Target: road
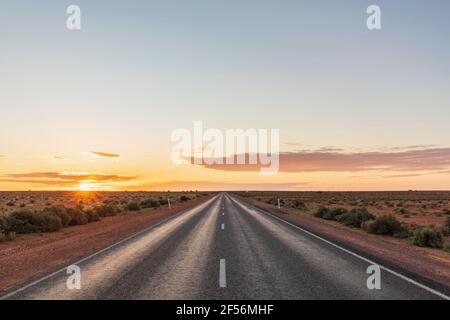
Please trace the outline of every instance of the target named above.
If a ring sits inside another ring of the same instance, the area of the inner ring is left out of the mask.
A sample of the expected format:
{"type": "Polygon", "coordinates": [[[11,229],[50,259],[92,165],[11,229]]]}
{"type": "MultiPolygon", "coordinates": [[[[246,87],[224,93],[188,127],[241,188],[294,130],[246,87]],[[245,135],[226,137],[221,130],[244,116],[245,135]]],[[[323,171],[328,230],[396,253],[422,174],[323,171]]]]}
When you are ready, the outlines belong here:
{"type": "Polygon", "coordinates": [[[369,276],[366,272],[371,263],[364,258],[335,245],[251,206],[226,193],[221,193],[206,202],[147,229],[76,263],[80,269],[81,281],[80,289],[69,289],[66,282],[71,275],[63,268],[2,297],[8,299],[277,299],[433,299],[448,298],[443,294],[403,276],[383,269],[381,273],[381,290],[369,290],[366,283],[369,276]]]}

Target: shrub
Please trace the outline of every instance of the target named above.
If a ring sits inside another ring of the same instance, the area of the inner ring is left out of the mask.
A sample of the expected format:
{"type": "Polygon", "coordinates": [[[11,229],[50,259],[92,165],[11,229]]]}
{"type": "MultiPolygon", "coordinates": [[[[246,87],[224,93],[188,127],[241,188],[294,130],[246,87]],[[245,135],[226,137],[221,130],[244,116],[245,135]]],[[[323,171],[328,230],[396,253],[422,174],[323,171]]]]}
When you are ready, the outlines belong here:
{"type": "Polygon", "coordinates": [[[404,239],[409,238],[413,236],[413,232],[411,231],[409,226],[402,224],[401,227],[401,229],[393,234],[394,237],[400,239],[404,239]]]}
{"type": "Polygon", "coordinates": [[[117,208],[113,205],[109,204],[106,204],[95,207],[93,210],[99,217],[103,217],[112,216],[116,214],[117,212],[117,208]]]}
{"type": "Polygon", "coordinates": [[[442,235],[439,231],[432,227],[428,227],[430,228],[425,228],[419,229],[414,233],[413,242],[414,245],[422,247],[441,248],[443,247],[443,239],[442,235]]]}
{"type": "Polygon", "coordinates": [[[63,206],[51,206],[53,207],[48,207],[43,210],[44,213],[47,213],[52,214],[56,216],[61,219],[62,226],[65,227],[69,226],[72,218],[71,217],[66,211],[66,208],[63,206]]]}
{"type": "Polygon", "coordinates": [[[344,208],[334,208],[325,213],[323,217],[324,219],[337,221],[339,217],[348,213],[348,210],[344,208]]]}
{"type": "Polygon", "coordinates": [[[62,222],[60,218],[52,214],[44,212],[21,211],[17,211],[10,214],[7,218],[8,232],[14,231],[19,234],[29,233],[44,232],[51,232],[59,230],[63,227],[62,222]]]}
{"type": "Polygon", "coordinates": [[[450,253],[450,241],[446,241],[444,244],[443,249],[449,253],[450,253]]]}
{"type": "Polygon", "coordinates": [[[168,199],[159,199],[159,204],[162,205],[168,205],[168,199]]]}
{"type": "Polygon", "coordinates": [[[324,206],[320,207],[319,207],[317,211],[313,214],[315,217],[324,218],[324,216],[329,215],[330,209],[326,207],[322,207],[324,206]]]}
{"type": "Polygon", "coordinates": [[[93,210],[87,210],[84,212],[88,221],[89,222],[93,222],[100,221],[100,216],[93,210]]]}
{"type": "Polygon", "coordinates": [[[400,222],[394,216],[390,215],[385,215],[377,217],[374,221],[367,221],[362,224],[363,229],[370,233],[382,235],[392,235],[397,234],[404,231],[404,228],[400,222]]]}
{"type": "Polygon", "coordinates": [[[336,221],[337,220],[339,216],[346,214],[348,212],[347,209],[343,208],[336,208],[332,209],[325,207],[320,207],[316,212],[314,215],[323,219],[336,221]]]}
{"type": "Polygon", "coordinates": [[[3,216],[0,216],[0,233],[7,233],[9,229],[8,224],[7,218],[3,216]]]}
{"type": "Polygon", "coordinates": [[[140,210],[140,207],[138,203],[136,202],[130,202],[125,206],[126,210],[131,211],[136,211],[140,210]]]}
{"type": "Polygon", "coordinates": [[[181,195],[183,196],[180,196],[180,201],[183,202],[190,200],[190,198],[185,195],[181,195]]]}
{"type": "Polygon", "coordinates": [[[299,200],[295,200],[293,203],[293,207],[299,209],[304,209],[302,210],[306,209],[306,205],[305,202],[299,200]]]}
{"type": "Polygon", "coordinates": [[[336,220],[341,223],[347,226],[357,228],[361,228],[363,223],[369,221],[373,220],[376,218],[374,216],[367,211],[367,209],[363,208],[355,208],[350,211],[351,212],[345,213],[344,213],[336,217],[336,220]]]}
{"type": "Polygon", "coordinates": [[[83,225],[88,223],[88,219],[84,213],[78,208],[67,208],[66,210],[68,215],[71,217],[71,220],[69,224],[70,226],[77,225],[83,225]]]}
{"type": "Polygon", "coordinates": [[[42,212],[35,214],[35,222],[40,228],[40,232],[54,232],[59,230],[63,228],[62,222],[60,218],[52,214],[42,212]]]}
{"type": "Polygon", "coordinates": [[[160,201],[150,198],[146,199],[141,202],[141,207],[144,208],[155,208],[160,207],[160,204],[161,200],[158,200],[160,201]]]}
{"type": "Polygon", "coordinates": [[[7,218],[7,223],[9,230],[9,232],[13,231],[19,234],[28,233],[32,233],[39,232],[40,228],[35,222],[34,217],[34,213],[31,211],[25,210],[23,211],[16,211],[11,213],[7,218]]]}
{"type": "Polygon", "coordinates": [[[442,231],[443,235],[448,236],[450,236],[450,217],[448,218],[447,218],[442,229],[442,231]]]}

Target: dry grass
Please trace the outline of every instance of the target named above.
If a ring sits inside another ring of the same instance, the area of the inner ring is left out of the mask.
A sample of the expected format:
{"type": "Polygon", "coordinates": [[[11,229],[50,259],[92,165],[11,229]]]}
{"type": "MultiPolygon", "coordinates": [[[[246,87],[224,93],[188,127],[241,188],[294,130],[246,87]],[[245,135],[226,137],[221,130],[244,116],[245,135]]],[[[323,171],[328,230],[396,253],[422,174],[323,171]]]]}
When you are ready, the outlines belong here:
{"type": "Polygon", "coordinates": [[[39,211],[52,206],[62,206],[69,207],[82,206],[86,209],[90,209],[104,204],[108,204],[116,206],[125,210],[127,204],[131,202],[139,203],[150,198],[158,200],[165,200],[169,198],[173,204],[180,201],[181,196],[185,196],[191,199],[196,197],[201,194],[198,192],[71,192],[67,191],[41,192],[23,191],[25,192],[0,192],[0,215],[6,215],[16,211],[23,210],[39,211]]]}

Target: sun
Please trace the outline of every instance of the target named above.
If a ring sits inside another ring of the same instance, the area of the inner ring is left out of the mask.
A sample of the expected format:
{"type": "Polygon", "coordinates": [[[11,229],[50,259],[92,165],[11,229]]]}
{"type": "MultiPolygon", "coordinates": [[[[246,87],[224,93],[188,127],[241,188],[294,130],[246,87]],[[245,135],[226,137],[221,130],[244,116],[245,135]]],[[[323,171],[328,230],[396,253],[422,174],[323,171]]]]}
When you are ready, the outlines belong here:
{"type": "Polygon", "coordinates": [[[91,191],[93,189],[93,185],[89,183],[80,183],[78,187],[79,190],[82,191],[91,191]]]}

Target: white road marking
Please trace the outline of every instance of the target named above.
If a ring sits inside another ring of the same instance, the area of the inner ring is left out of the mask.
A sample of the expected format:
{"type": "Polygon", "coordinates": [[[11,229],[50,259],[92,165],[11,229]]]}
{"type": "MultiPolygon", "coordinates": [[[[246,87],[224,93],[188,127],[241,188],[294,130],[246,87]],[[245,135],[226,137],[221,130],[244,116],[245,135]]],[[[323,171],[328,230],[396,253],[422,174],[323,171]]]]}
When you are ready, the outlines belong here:
{"type": "Polygon", "coordinates": [[[220,259],[220,263],[219,278],[219,285],[221,288],[225,288],[227,286],[226,283],[226,264],[225,259],[220,259]]]}
{"type": "Polygon", "coordinates": [[[221,229],[224,230],[225,228],[225,226],[222,222],[221,227],[221,229]]]}
{"type": "MultiPolygon", "coordinates": [[[[393,270],[377,263],[360,255],[342,247],[315,234],[300,227],[283,219],[276,216],[265,210],[258,208],[254,206],[250,205],[253,209],[267,215],[272,217],[299,230],[336,248],[343,251],[372,265],[377,265],[383,270],[393,275],[398,277],[403,280],[408,282],[421,288],[446,300],[450,300],[450,296],[447,295],[429,287],[416,281],[393,270]]],[[[233,201],[239,204],[240,202],[230,197],[233,201]]],[[[241,203],[240,204],[245,207],[250,207],[241,203]]]]}

